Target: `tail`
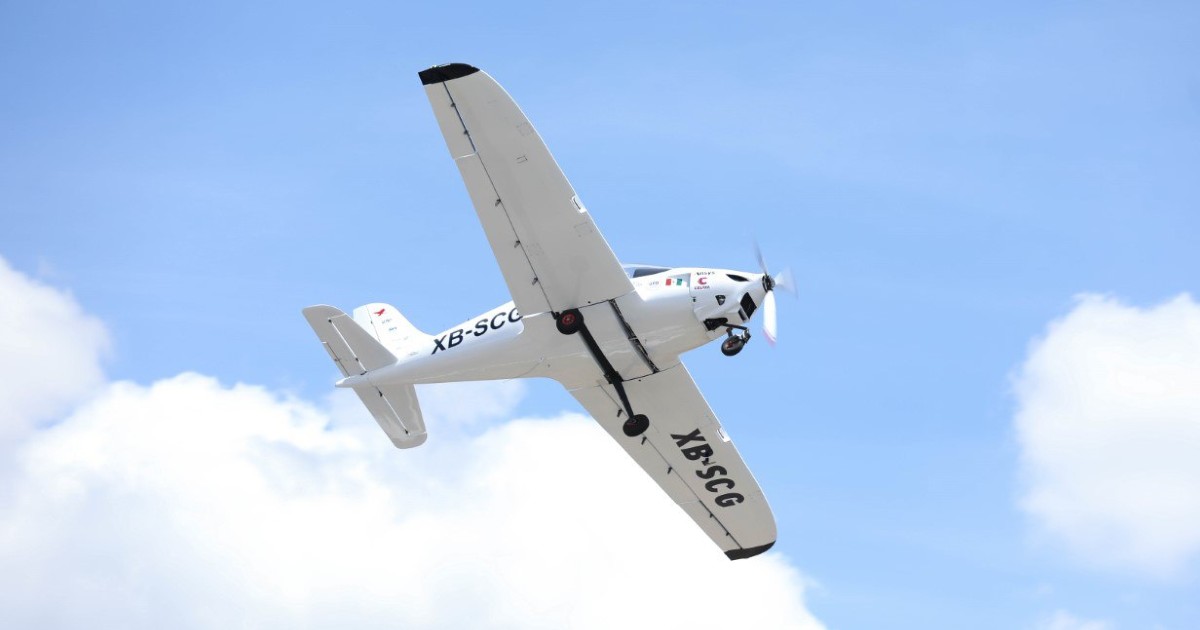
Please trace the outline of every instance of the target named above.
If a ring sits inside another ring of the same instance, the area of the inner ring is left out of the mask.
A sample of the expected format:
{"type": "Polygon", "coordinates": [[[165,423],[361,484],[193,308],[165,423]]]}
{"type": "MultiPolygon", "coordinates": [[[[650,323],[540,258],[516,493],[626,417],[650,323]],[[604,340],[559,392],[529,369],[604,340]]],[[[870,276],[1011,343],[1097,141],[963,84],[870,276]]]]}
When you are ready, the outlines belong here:
{"type": "MultiPolygon", "coordinates": [[[[371,319],[364,326],[333,306],[318,305],[303,309],[304,315],[344,377],[360,376],[397,362],[395,351],[405,348],[412,333],[423,335],[394,309],[385,305],[368,305],[355,310],[356,316],[363,309],[373,308],[370,317],[376,317],[375,311],[393,311],[398,320],[392,320],[383,331],[383,338],[396,343],[393,351],[381,343],[381,336],[371,319]]],[[[355,385],[353,389],[397,448],[411,448],[423,444],[428,437],[414,386],[410,384],[390,384],[376,385],[368,378],[366,383],[355,385]]]]}

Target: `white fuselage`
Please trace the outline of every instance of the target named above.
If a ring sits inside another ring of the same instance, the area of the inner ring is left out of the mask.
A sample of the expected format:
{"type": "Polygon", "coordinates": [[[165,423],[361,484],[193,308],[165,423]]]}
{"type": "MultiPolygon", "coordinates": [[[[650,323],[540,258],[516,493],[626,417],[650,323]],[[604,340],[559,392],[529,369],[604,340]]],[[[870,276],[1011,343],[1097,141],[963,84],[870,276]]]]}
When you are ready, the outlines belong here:
{"type": "MultiPolygon", "coordinates": [[[[605,357],[625,381],[676,365],[680,354],[727,335],[727,328],[716,321],[743,327],[767,293],[760,274],[706,268],[677,268],[632,279],[635,291],[615,299],[578,308],[585,324],[605,357]]],[[[595,384],[604,374],[579,334],[560,334],[555,325],[555,315],[547,312],[524,316],[509,302],[442,332],[395,350],[398,363],[372,372],[369,379],[376,384],[391,382],[420,383],[536,377],[551,377],[563,383],[568,389],[595,384]]]]}

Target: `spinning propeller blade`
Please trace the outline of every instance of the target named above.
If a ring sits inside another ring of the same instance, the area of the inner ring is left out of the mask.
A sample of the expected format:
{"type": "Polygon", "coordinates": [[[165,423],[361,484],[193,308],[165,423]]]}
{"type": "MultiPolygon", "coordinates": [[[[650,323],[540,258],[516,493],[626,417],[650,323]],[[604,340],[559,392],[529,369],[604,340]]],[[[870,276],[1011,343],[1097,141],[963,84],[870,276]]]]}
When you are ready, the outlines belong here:
{"type": "Polygon", "coordinates": [[[761,270],[764,274],[768,274],[768,268],[763,254],[761,248],[755,239],[754,246],[756,258],[761,270]]]}
{"type": "Polygon", "coordinates": [[[765,296],[763,306],[763,328],[764,334],[771,345],[775,345],[777,330],[776,307],[776,301],[774,291],[768,291],[765,296]]]}
{"type": "Polygon", "coordinates": [[[775,288],[784,290],[794,297],[798,296],[797,290],[792,272],[790,268],[786,268],[773,278],[775,288]]]}
{"type": "Polygon", "coordinates": [[[764,285],[767,290],[764,298],[763,309],[763,331],[771,346],[775,344],[777,337],[777,320],[775,288],[781,288],[795,296],[797,292],[791,270],[786,268],[774,277],[771,276],[763,254],[759,245],[756,240],[754,244],[756,257],[764,277],[764,285]]]}

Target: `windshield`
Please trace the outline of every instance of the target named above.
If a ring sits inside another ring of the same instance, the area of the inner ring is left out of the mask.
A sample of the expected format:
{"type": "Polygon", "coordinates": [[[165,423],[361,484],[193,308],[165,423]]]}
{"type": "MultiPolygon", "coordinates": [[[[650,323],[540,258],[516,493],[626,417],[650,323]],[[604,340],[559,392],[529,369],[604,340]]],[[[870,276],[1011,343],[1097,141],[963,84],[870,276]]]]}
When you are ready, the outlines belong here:
{"type": "Polygon", "coordinates": [[[625,265],[623,268],[629,278],[639,278],[666,272],[671,268],[646,265],[625,265]]]}

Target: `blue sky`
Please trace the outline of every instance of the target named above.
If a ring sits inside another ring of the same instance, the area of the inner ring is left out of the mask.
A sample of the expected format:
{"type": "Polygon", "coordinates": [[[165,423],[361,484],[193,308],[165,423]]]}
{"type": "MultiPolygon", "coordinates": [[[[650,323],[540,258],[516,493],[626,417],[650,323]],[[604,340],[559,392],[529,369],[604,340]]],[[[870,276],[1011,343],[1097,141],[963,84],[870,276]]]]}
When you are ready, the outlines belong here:
{"type": "MultiPolygon", "coordinates": [[[[1079,308],[1075,295],[1094,292],[1146,310],[1198,288],[1200,222],[1200,10],[1188,3],[1012,3],[984,8],[956,2],[646,6],[642,3],[402,6],[128,3],[4,5],[0,13],[0,254],[19,272],[68,291],[112,332],[107,378],[145,383],[190,371],[317,400],[328,394],[333,372],[298,311],[308,304],[394,303],[419,327],[438,330],[509,299],[481,230],[460,229],[473,213],[414,73],[437,62],[462,61],[482,67],[505,86],[533,121],[623,261],[752,269],[755,236],[774,267],[790,265],[798,275],[799,300],[782,300],[780,344],[754,343],[734,361],[704,347],[685,359],[764,488],[779,520],[779,550],[812,581],[808,608],[830,628],[1033,627],[1060,611],[1126,628],[1200,625],[1195,556],[1165,574],[1109,565],[1071,552],[1022,509],[1022,444],[1014,428],[1014,378],[1049,323],[1079,308]]],[[[529,383],[515,413],[547,416],[578,407],[555,383],[529,383]]]]}

